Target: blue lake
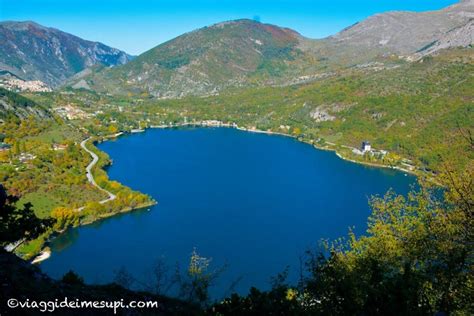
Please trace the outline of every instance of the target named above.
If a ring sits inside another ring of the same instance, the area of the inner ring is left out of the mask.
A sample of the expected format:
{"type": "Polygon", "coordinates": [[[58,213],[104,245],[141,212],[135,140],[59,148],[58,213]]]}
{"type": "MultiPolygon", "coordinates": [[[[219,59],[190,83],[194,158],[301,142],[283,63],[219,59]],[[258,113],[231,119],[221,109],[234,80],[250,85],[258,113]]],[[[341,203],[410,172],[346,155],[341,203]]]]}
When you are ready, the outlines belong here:
{"type": "Polygon", "coordinates": [[[115,163],[107,170],[110,178],[152,196],[160,203],[150,208],[113,217],[88,226],[71,229],[51,242],[52,256],[41,264],[42,269],[56,279],[72,268],[89,282],[103,283],[111,281],[115,270],[124,267],[138,279],[146,280],[154,263],[159,258],[170,266],[171,274],[177,261],[183,270],[187,267],[194,246],[200,255],[212,259],[211,270],[228,265],[212,289],[213,296],[217,298],[227,293],[231,284],[239,278],[235,291],[245,294],[251,285],[264,289],[270,288],[270,278],[290,266],[289,280],[296,282],[300,263],[299,257],[309,248],[315,248],[321,239],[332,239],[347,235],[350,226],[359,234],[364,233],[369,211],[368,200],[371,195],[384,193],[392,187],[396,192],[405,194],[416,181],[415,177],[394,170],[368,167],[342,160],[333,153],[315,149],[311,146],[286,137],[244,132],[228,128],[191,128],[187,129],[157,129],[138,134],[124,136],[115,141],[102,142],[98,147],[109,154],[115,163]]]}

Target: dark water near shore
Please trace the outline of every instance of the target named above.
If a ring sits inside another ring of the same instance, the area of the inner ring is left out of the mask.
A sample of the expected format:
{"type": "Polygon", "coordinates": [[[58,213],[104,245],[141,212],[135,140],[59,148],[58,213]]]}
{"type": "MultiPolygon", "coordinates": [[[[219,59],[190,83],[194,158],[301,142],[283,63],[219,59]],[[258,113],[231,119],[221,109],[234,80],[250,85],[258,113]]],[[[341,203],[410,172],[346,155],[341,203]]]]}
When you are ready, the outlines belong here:
{"type": "Polygon", "coordinates": [[[114,270],[124,267],[140,280],[146,280],[154,262],[159,258],[169,265],[171,275],[177,261],[184,271],[194,246],[203,257],[212,258],[211,269],[217,269],[227,263],[228,267],[218,280],[212,291],[215,298],[224,295],[233,281],[240,279],[234,290],[245,294],[251,285],[268,289],[270,278],[290,266],[290,280],[297,281],[300,257],[308,247],[315,247],[321,238],[332,239],[346,235],[350,226],[359,234],[365,231],[367,218],[370,212],[368,205],[368,196],[385,193],[390,187],[400,193],[406,193],[416,178],[392,170],[368,167],[340,160],[333,152],[320,151],[290,138],[250,133],[226,128],[206,129],[185,129],[150,130],[144,133],[124,136],[117,140],[100,144],[99,148],[109,154],[115,163],[107,170],[110,178],[154,197],[160,203],[152,208],[117,216],[88,226],[72,229],[52,242],[52,257],[41,264],[43,271],[57,278],[72,268],[89,282],[105,283],[112,279],[114,270]]]}

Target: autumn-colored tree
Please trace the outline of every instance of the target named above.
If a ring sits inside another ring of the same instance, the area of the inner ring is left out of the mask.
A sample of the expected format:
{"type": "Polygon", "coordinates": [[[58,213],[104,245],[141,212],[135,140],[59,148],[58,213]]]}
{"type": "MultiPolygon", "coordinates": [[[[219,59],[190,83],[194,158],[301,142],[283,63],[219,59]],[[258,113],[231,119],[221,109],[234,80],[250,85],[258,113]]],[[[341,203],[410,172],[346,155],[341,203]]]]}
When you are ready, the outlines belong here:
{"type": "Polygon", "coordinates": [[[301,128],[297,127],[296,127],[292,129],[292,133],[295,135],[300,135],[302,131],[301,132],[301,128]]]}
{"type": "Polygon", "coordinates": [[[118,131],[118,127],[115,125],[109,125],[108,130],[109,133],[112,134],[116,134],[118,131]]]}
{"type": "Polygon", "coordinates": [[[105,212],[106,211],[106,207],[102,204],[96,201],[92,201],[94,202],[88,202],[84,208],[83,212],[90,215],[99,215],[105,212]]]}
{"type": "Polygon", "coordinates": [[[75,226],[79,224],[80,220],[80,215],[78,211],[74,210],[64,207],[59,207],[54,209],[51,213],[51,217],[52,217],[57,220],[54,226],[54,229],[58,230],[62,230],[72,225],[75,226]]]}

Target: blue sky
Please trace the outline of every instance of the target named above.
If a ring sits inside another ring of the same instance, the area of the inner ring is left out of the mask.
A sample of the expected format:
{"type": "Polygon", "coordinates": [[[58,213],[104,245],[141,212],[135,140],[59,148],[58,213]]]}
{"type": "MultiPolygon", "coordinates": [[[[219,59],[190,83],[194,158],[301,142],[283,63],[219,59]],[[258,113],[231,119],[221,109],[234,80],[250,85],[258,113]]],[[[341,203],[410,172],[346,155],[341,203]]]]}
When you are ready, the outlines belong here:
{"type": "Polygon", "coordinates": [[[132,54],[139,54],[161,43],[191,30],[222,21],[241,18],[257,18],[266,23],[270,23],[291,28],[310,38],[321,38],[335,33],[344,28],[373,14],[393,10],[401,10],[422,11],[439,9],[457,2],[456,0],[274,0],[270,1],[246,0],[207,0],[201,1],[155,0],[6,0],[0,0],[0,20],[31,20],[47,26],[54,27],[89,40],[99,41],[132,54]]]}

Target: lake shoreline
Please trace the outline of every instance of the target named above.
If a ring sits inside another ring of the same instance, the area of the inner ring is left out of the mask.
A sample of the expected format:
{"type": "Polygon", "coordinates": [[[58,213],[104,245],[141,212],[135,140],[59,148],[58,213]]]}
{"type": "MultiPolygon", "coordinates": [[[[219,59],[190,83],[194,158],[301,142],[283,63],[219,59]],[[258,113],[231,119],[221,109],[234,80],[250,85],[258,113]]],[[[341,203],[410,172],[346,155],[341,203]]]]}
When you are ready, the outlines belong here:
{"type": "MultiPolygon", "coordinates": [[[[402,173],[363,166],[345,162],[331,152],[319,151],[293,139],[247,133],[231,128],[183,128],[149,130],[135,137],[131,134],[110,142],[96,143],[94,150],[104,161],[113,161],[112,168],[105,168],[110,178],[155,197],[161,204],[148,213],[145,209],[138,212],[121,215],[87,226],[73,228],[52,241],[49,245],[54,252],[50,259],[43,262],[41,268],[55,278],[60,278],[70,266],[87,280],[93,283],[98,272],[109,280],[114,275],[110,272],[122,265],[138,275],[153,265],[153,259],[165,256],[169,265],[179,261],[181,266],[186,266],[188,253],[195,246],[204,257],[214,258],[213,264],[220,266],[230,261],[232,265],[223,277],[225,281],[215,288],[223,289],[242,274],[245,278],[237,288],[246,289],[251,282],[265,287],[269,277],[288,264],[297,268],[296,258],[309,247],[314,247],[321,238],[332,240],[346,235],[348,227],[353,227],[357,234],[364,234],[369,213],[368,196],[385,194],[390,187],[405,195],[415,178],[402,173]],[[281,246],[279,240],[284,244],[292,259],[282,257],[276,261],[271,259],[281,246]],[[101,265],[96,267],[94,261],[87,258],[101,258],[101,265]],[[261,270],[267,259],[271,270],[261,270]],[[239,250],[234,252],[229,246],[234,242],[239,250]],[[338,199],[342,193],[346,198],[338,199]]],[[[96,169],[96,175],[104,176],[103,172],[96,169]]]]}
{"type": "MultiPolygon", "coordinates": [[[[313,141],[308,141],[300,139],[296,136],[281,132],[268,131],[243,127],[239,126],[235,123],[224,123],[220,122],[220,124],[212,125],[205,123],[206,121],[201,122],[181,123],[170,125],[165,125],[151,126],[139,131],[144,132],[148,129],[158,129],[177,128],[192,127],[215,128],[233,128],[241,131],[271,135],[287,137],[291,138],[303,143],[310,145],[316,149],[328,151],[333,151],[339,158],[349,162],[355,163],[371,167],[383,168],[401,171],[416,176],[421,176],[422,172],[401,167],[386,164],[363,161],[352,159],[345,156],[336,148],[328,146],[319,145],[313,141]]],[[[124,135],[137,133],[135,132],[121,132],[113,135],[105,136],[106,140],[116,138],[124,135]]],[[[214,120],[208,120],[212,121],[218,122],[214,120]]]]}
{"type": "MultiPolygon", "coordinates": [[[[210,120],[208,121],[186,123],[181,123],[169,125],[165,125],[151,126],[144,129],[139,129],[140,133],[144,132],[148,129],[167,129],[193,127],[202,128],[232,128],[240,131],[270,135],[288,137],[311,146],[315,149],[334,152],[338,158],[350,162],[376,168],[382,168],[396,170],[410,174],[418,177],[420,174],[413,170],[410,170],[400,167],[361,161],[351,159],[338,152],[337,148],[332,148],[328,146],[319,146],[313,142],[307,141],[300,139],[296,136],[280,132],[275,132],[243,127],[239,126],[235,123],[224,123],[214,120],[210,120]]],[[[81,223],[77,226],[84,226],[89,225],[98,221],[112,217],[116,215],[146,208],[158,204],[153,200],[148,203],[145,203],[136,207],[127,207],[117,212],[110,213],[101,215],[95,219],[81,223]]],[[[129,132],[120,132],[115,134],[103,136],[102,138],[94,140],[93,144],[111,140],[122,136],[135,134],[139,133],[137,129],[129,132]]],[[[46,247],[42,247],[40,253],[32,257],[31,262],[33,262],[39,258],[43,253],[46,247]]],[[[38,262],[44,261],[50,257],[50,255],[45,258],[41,258],[38,262]]],[[[54,238],[65,232],[68,229],[66,229],[53,237],[54,238]]],[[[50,243],[49,239],[45,244],[50,243]]]]}
{"type": "MultiPolygon", "coordinates": [[[[76,226],[67,227],[67,228],[60,231],[53,231],[43,243],[38,253],[33,253],[29,260],[32,264],[36,264],[48,259],[51,255],[51,251],[47,245],[55,238],[66,232],[68,229],[83,226],[89,225],[98,221],[112,217],[116,215],[146,208],[157,204],[157,200],[151,199],[151,200],[133,207],[126,207],[118,211],[101,214],[92,219],[81,222],[76,226]]],[[[82,141],[80,145],[84,150],[90,154],[93,159],[86,168],[87,177],[89,182],[100,190],[108,194],[108,198],[99,202],[101,205],[114,200],[116,197],[114,194],[101,187],[96,183],[92,172],[92,168],[95,168],[100,158],[94,153],[86,147],[86,143],[93,138],[89,137],[82,141]]],[[[112,135],[116,137],[122,135],[123,133],[112,135]]],[[[83,207],[76,210],[80,212],[85,208],[83,207]]],[[[93,146],[97,140],[93,140],[92,142],[93,146]]]]}
{"type": "Polygon", "coordinates": [[[76,226],[71,226],[64,229],[60,231],[56,231],[52,232],[49,238],[45,242],[39,253],[35,254],[28,260],[33,264],[37,264],[50,258],[52,252],[48,246],[51,241],[56,238],[65,233],[70,229],[73,229],[78,227],[90,225],[103,220],[113,217],[117,215],[128,213],[134,211],[138,211],[158,204],[158,202],[154,200],[150,201],[151,202],[141,204],[135,207],[128,207],[124,208],[117,212],[113,212],[99,215],[99,216],[91,220],[85,221],[76,226]]]}
{"type": "Polygon", "coordinates": [[[51,255],[51,251],[49,247],[44,247],[41,252],[30,262],[33,264],[37,264],[43,261],[48,259],[51,255]]]}

